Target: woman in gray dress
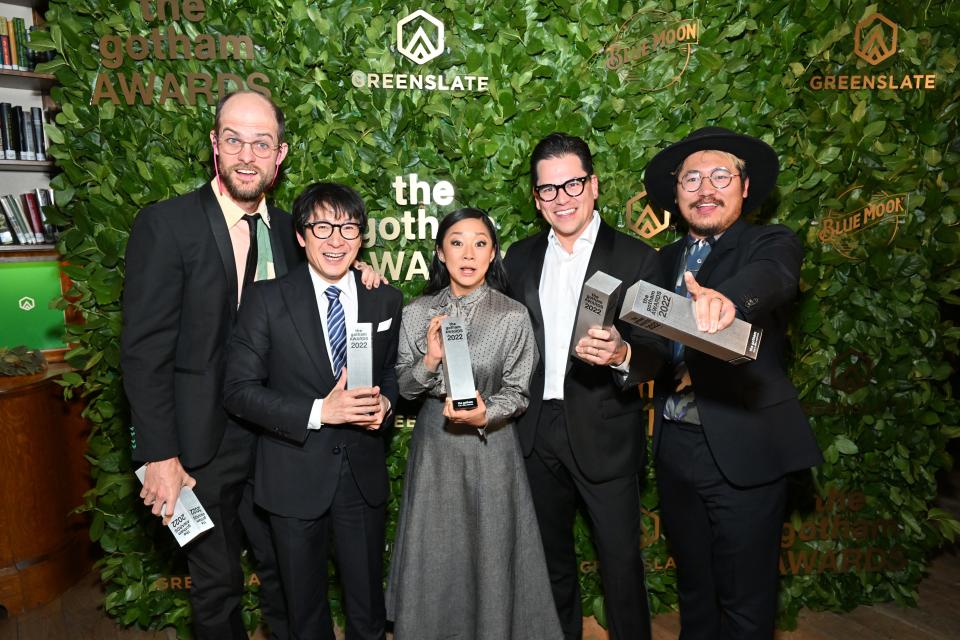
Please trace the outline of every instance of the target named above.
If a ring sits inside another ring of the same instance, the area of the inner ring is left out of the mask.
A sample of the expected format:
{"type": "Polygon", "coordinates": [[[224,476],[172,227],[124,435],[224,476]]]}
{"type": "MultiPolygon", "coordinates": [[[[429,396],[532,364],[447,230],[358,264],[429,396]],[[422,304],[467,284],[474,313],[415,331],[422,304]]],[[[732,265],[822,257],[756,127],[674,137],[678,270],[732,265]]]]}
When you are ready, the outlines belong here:
{"type": "Polygon", "coordinates": [[[509,298],[496,232],[490,219],[479,209],[461,209],[446,216],[439,226],[427,292],[403,309],[397,367],[401,395],[407,398],[424,398],[411,441],[403,495],[386,596],[388,618],[394,621],[395,640],[455,638],[462,640],[556,640],[563,637],[554,606],[533,504],[513,420],[527,408],[529,383],[538,355],[533,332],[525,306],[509,298]],[[465,322],[479,405],[471,410],[454,410],[445,392],[441,363],[443,355],[439,320],[449,315],[465,322]]]}

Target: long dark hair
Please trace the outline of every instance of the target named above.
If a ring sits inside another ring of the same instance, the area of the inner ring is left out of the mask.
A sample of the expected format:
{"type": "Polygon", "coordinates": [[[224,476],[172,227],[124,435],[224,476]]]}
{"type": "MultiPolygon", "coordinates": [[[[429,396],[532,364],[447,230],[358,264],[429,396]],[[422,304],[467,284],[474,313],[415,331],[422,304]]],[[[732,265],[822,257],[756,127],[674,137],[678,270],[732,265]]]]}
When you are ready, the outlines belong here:
{"type": "Polygon", "coordinates": [[[445,265],[439,258],[438,250],[442,248],[444,239],[450,228],[458,222],[468,219],[477,219],[483,222],[493,242],[494,257],[487,270],[485,279],[488,286],[506,295],[510,295],[510,287],[500,253],[500,245],[496,230],[489,216],[482,210],[468,207],[459,209],[450,213],[443,218],[439,225],[435,242],[435,253],[429,271],[429,280],[425,290],[425,294],[435,294],[450,284],[450,275],[445,265]]]}

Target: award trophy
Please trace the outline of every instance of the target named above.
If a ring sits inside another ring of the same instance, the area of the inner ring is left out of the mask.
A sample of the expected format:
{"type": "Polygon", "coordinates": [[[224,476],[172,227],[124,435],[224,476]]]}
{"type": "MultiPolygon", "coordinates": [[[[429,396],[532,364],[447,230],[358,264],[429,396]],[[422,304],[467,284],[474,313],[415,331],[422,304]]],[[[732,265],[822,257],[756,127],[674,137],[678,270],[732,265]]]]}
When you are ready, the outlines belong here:
{"type": "Polygon", "coordinates": [[[444,378],[447,397],[451,399],[454,409],[472,409],[477,407],[476,390],[472,370],[472,365],[467,340],[467,334],[465,326],[459,319],[448,317],[441,321],[441,331],[444,353],[442,361],[444,378]]]}
{"type": "Polygon", "coordinates": [[[681,343],[688,347],[734,364],[756,360],[763,330],[737,318],[731,325],[721,331],[711,334],[697,328],[692,301],[685,297],[641,280],[627,290],[620,319],[633,325],[681,343]]]}
{"type": "Polygon", "coordinates": [[[576,346],[582,338],[588,337],[588,330],[595,327],[608,328],[613,325],[619,300],[621,281],[601,271],[596,271],[583,285],[575,322],[573,337],[570,347],[570,354],[579,357],[575,350],[576,346]]]}
{"type": "Polygon", "coordinates": [[[346,360],[347,364],[347,389],[353,389],[373,386],[372,363],[373,358],[372,349],[372,323],[357,323],[348,327],[346,360]]]}

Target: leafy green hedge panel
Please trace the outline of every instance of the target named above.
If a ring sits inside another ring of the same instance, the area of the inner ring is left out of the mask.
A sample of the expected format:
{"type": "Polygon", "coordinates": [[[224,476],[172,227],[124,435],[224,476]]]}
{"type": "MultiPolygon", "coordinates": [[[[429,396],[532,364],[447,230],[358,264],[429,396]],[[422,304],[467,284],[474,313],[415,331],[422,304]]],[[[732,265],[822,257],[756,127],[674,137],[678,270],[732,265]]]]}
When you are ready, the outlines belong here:
{"type": "MultiPolygon", "coordinates": [[[[783,537],[781,622],[790,625],[800,608],[843,610],[876,601],[912,602],[929,554],[960,531],[957,522],[933,505],[936,470],[951,466],[945,443],[960,433],[946,356],[957,351],[958,330],[941,319],[939,304],[958,299],[958,84],[956,43],[960,38],[960,8],[956,3],[866,2],[862,0],[625,2],[596,0],[432,3],[250,0],[188,1],[179,20],[143,18],[157,3],[96,0],[53,0],[48,13],[49,35],[35,41],[61,55],[46,67],[57,75],[56,101],[63,107],[50,134],[60,174],[54,179],[68,275],[86,324],[71,328],[73,373],[66,377],[68,393],[83,395],[93,427],[89,453],[96,484],[84,507],[92,516],[91,534],[105,552],[100,567],[107,590],[106,609],[124,624],[175,626],[186,635],[189,619],[182,560],[140,502],[131,470],[129,416],[119,379],[118,348],[124,247],[132,220],[141,206],[194,189],[211,175],[210,130],[213,106],[202,95],[191,105],[169,97],[197,86],[198,74],[229,74],[268,88],[287,116],[289,155],[273,199],[284,207],[312,180],[340,180],[360,190],[375,219],[398,218],[419,207],[398,204],[392,184],[398,175],[454,184],[454,203],[425,205],[425,215],[437,217],[461,205],[482,206],[496,219],[506,244],[542,228],[529,194],[528,156],[537,139],[557,129],[583,136],[594,150],[603,217],[626,230],[646,201],[641,197],[628,217],[626,203],[643,191],[642,169],[656,151],[703,125],[719,125],[762,137],[779,152],[782,166],[778,192],[756,217],[785,224],[797,231],[807,248],[789,364],[828,462],[798,481],[799,499],[783,537]],[[116,44],[170,28],[198,43],[206,36],[250,35],[257,46],[251,58],[166,60],[134,43],[120,54],[116,44]],[[445,25],[446,49],[420,67],[395,51],[396,21],[422,8],[445,25]],[[489,76],[485,92],[390,90],[354,86],[354,73],[489,76]],[[886,85],[916,74],[933,77],[933,88],[839,90],[841,76],[884,76],[886,85]],[[135,74],[156,75],[153,100],[129,106],[121,101],[135,74]],[[886,58],[875,65],[854,53],[856,46],[886,58]],[[895,28],[897,47],[890,46],[891,29],[870,16],[879,11],[895,28]],[[122,104],[104,98],[107,78],[122,104]],[[620,44],[623,64],[610,56],[620,44]],[[187,9],[205,13],[191,21],[187,9]]],[[[655,611],[676,607],[675,577],[659,528],[653,482],[645,485],[648,579],[655,611]]],[[[604,619],[594,556],[584,522],[577,522],[585,611],[604,619]]],[[[391,441],[391,518],[395,518],[409,433],[399,428],[391,441]]],[[[430,239],[378,241],[370,256],[382,262],[383,251],[430,254],[430,239]]],[[[248,624],[257,622],[254,578],[246,610],[248,624]]],[[[673,226],[649,240],[659,247],[681,233],[673,226]]],[[[408,297],[417,294],[422,280],[400,283],[408,297]]]]}

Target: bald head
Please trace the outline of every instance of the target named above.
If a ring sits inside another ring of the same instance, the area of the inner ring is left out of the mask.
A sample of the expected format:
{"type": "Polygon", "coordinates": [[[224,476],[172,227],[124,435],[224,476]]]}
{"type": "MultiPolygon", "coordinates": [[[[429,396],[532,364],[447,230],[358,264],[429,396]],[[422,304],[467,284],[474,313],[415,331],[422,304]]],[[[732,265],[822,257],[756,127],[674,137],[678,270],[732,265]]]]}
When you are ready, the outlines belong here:
{"type": "Polygon", "coordinates": [[[277,143],[283,142],[285,134],[285,119],[283,113],[271,99],[261,93],[250,90],[244,90],[228,93],[220,98],[216,108],[214,125],[213,129],[214,133],[220,133],[223,122],[223,116],[225,109],[232,113],[238,109],[246,111],[266,108],[270,111],[276,125],[277,143]]]}

